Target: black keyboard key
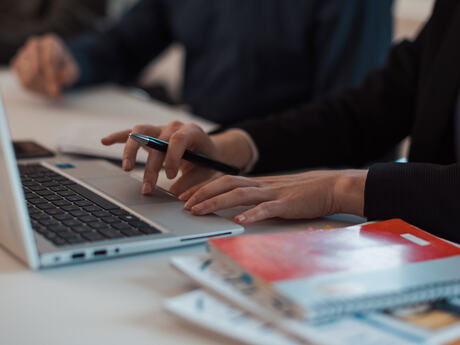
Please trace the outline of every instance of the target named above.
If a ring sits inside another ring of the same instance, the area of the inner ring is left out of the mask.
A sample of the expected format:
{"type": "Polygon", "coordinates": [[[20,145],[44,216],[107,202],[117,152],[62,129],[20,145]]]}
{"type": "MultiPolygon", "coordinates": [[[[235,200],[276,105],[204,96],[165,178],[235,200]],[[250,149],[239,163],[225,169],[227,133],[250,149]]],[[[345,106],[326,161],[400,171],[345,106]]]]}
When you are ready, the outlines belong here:
{"type": "Polygon", "coordinates": [[[72,220],[68,220],[62,221],[63,224],[70,227],[78,226],[83,225],[81,222],[77,220],[71,219],[72,220]]]}
{"type": "Polygon", "coordinates": [[[87,224],[92,228],[98,230],[105,229],[109,229],[110,227],[106,223],[98,222],[95,222],[87,224]]]}
{"type": "Polygon", "coordinates": [[[57,187],[52,187],[49,189],[55,192],[64,191],[68,191],[68,189],[66,187],[62,186],[55,186],[57,187]]]}
{"type": "Polygon", "coordinates": [[[45,199],[49,201],[54,201],[63,200],[63,198],[57,195],[53,194],[53,195],[44,196],[45,199]]]}
{"type": "Polygon", "coordinates": [[[52,203],[57,206],[60,206],[62,208],[64,206],[68,206],[72,205],[69,201],[65,200],[59,200],[57,201],[53,201],[52,203]]]}
{"type": "Polygon", "coordinates": [[[81,201],[79,201],[73,202],[77,205],[81,207],[89,206],[93,204],[89,201],[85,200],[81,201]]]}
{"type": "Polygon", "coordinates": [[[52,191],[48,190],[40,190],[42,191],[37,191],[36,194],[41,196],[43,197],[53,195],[55,194],[52,191]]]}
{"type": "Polygon", "coordinates": [[[57,208],[49,208],[51,209],[46,209],[45,211],[47,214],[55,216],[56,215],[61,215],[65,213],[65,212],[57,208]]]}
{"type": "Polygon", "coordinates": [[[115,230],[111,229],[102,229],[104,230],[99,230],[98,232],[105,236],[109,238],[120,238],[124,237],[121,233],[115,230]]]}
{"type": "Polygon", "coordinates": [[[50,187],[56,187],[61,185],[61,184],[57,182],[52,181],[50,182],[46,182],[42,184],[43,186],[50,187]]]}
{"type": "Polygon", "coordinates": [[[87,212],[80,210],[82,209],[76,208],[78,209],[69,212],[72,216],[77,217],[87,216],[88,214],[87,212]]]}
{"type": "Polygon", "coordinates": [[[46,190],[46,187],[39,185],[38,185],[34,184],[36,185],[31,185],[29,188],[30,190],[35,192],[38,191],[46,190]]]}
{"type": "Polygon", "coordinates": [[[62,181],[61,184],[67,186],[71,186],[76,185],[74,186],[78,185],[74,182],[70,180],[64,180],[66,181],[62,181]]]}
{"type": "Polygon", "coordinates": [[[69,229],[65,226],[61,225],[53,225],[48,227],[50,231],[51,230],[52,231],[60,234],[64,232],[68,232],[69,229]]]}
{"type": "Polygon", "coordinates": [[[50,182],[53,181],[49,178],[45,177],[40,177],[42,178],[37,178],[34,180],[40,183],[50,182]]]}
{"type": "Polygon", "coordinates": [[[63,213],[65,214],[55,215],[54,218],[60,221],[69,220],[74,218],[69,214],[63,213]]]}
{"type": "Polygon", "coordinates": [[[65,189],[61,191],[56,191],[56,193],[64,197],[66,197],[75,196],[76,194],[72,191],[65,189]]]}
{"type": "Polygon", "coordinates": [[[55,220],[51,219],[42,219],[44,220],[39,220],[39,223],[43,225],[48,227],[54,225],[59,225],[59,222],[55,220]]]}
{"type": "Polygon", "coordinates": [[[70,196],[66,198],[68,200],[74,202],[74,201],[78,201],[85,200],[85,199],[78,195],[73,195],[75,196],[70,196]]]}
{"type": "Polygon", "coordinates": [[[37,208],[43,210],[54,208],[56,207],[52,204],[48,202],[46,203],[36,205],[37,208]]]}
{"type": "Polygon", "coordinates": [[[121,220],[119,218],[111,216],[107,217],[103,217],[102,220],[103,221],[106,223],[111,224],[117,223],[121,223],[121,220]]]}
{"type": "Polygon", "coordinates": [[[87,242],[82,238],[80,237],[75,236],[77,237],[66,238],[66,241],[71,244],[75,244],[87,242]]]}
{"type": "Polygon", "coordinates": [[[38,198],[38,197],[36,198],[28,199],[28,203],[29,202],[35,205],[36,205],[44,203],[48,203],[46,202],[48,201],[42,198],[38,198]]]}
{"type": "Polygon", "coordinates": [[[99,211],[97,212],[91,212],[93,215],[94,216],[99,218],[110,217],[110,213],[109,213],[105,211],[99,211]]]}
{"type": "Polygon", "coordinates": [[[111,225],[112,227],[118,230],[129,230],[134,229],[126,223],[116,223],[111,225]]]}
{"type": "Polygon", "coordinates": [[[128,212],[120,208],[115,209],[110,211],[113,215],[122,216],[120,215],[125,215],[129,214],[128,212]]]}
{"type": "Polygon", "coordinates": [[[46,220],[51,219],[51,217],[43,213],[38,213],[36,214],[30,215],[31,218],[38,221],[41,220],[46,220]]]}
{"type": "Polygon", "coordinates": [[[78,206],[74,205],[67,205],[69,206],[65,206],[59,207],[62,209],[69,212],[75,211],[79,211],[81,209],[78,206]]]}
{"type": "Polygon", "coordinates": [[[121,230],[120,232],[126,236],[130,237],[143,235],[144,234],[134,229],[129,229],[127,230],[121,230]]]}
{"type": "Polygon", "coordinates": [[[69,188],[79,194],[83,196],[105,210],[112,210],[118,208],[118,207],[107,200],[80,185],[70,185],[69,188]]]}
{"type": "Polygon", "coordinates": [[[75,232],[80,233],[89,232],[93,232],[93,229],[87,225],[80,225],[78,226],[73,226],[71,229],[75,232]]]}
{"type": "Polygon", "coordinates": [[[147,224],[140,226],[136,229],[146,234],[161,234],[161,231],[158,230],[151,226],[147,224]]]}
{"type": "Polygon", "coordinates": [[[101,211],[103,210],[99,207],[95,206],[92,205],[92,206],[85,207],[83,208],[84,210],[92,213],[95,212],[101,211]]]}
{"type": "Polygon", "coordinates": [[[86,232],[81,234],[82,237],[89,241],[96,241],[105,240],[106,238],[106,237],[96,232],[86,232]]]}
{"type": "Polygon", "coordinates": [[[93,216],[89,216],[88,215],[84,216],[78,217],[79,220],[85,223],[98,222],[99,220],[99,219],[93,216]]]}
{"type": "Polygon", "coordinates": [[[29,215],[41,214],[42,212],[42,211],[36,208],[32,207],[28,207],[28,211],[29,215]]]}

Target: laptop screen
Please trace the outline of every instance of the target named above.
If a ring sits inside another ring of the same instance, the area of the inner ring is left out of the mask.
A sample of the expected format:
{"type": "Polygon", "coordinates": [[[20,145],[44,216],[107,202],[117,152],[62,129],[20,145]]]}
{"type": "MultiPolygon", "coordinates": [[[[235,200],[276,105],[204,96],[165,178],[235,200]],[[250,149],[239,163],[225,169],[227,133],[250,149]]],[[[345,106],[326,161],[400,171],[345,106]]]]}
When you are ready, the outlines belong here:
{"type": "Polygon", "coordinates": [[[0,245],[34,269],[38,268],[39,264],[38,253],[30,223],[16,161],[11,140],[3,103],[0,97],[0,188],[1,192],[0,203],[0,245]]]}

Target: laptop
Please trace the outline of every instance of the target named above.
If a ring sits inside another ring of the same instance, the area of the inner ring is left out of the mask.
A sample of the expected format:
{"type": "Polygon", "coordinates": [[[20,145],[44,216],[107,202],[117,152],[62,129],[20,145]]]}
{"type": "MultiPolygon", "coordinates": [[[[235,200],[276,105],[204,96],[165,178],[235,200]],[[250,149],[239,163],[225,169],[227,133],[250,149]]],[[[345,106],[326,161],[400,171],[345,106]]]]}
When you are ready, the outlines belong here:
{"type": "Polygon", "coordinates": [[[14,153],[3,105],[0,98],[0,244],[32,269],[79,263],[199,243],[213,237],[235,235],[243,232],[244,228],[215,214],[197,217],[183,209],[183,203],[173,195],[157,187],[152,196],[145,196],[140,193],[142,183],[113,164],[102,160],[52,159],[17,162],[14,153]]]}

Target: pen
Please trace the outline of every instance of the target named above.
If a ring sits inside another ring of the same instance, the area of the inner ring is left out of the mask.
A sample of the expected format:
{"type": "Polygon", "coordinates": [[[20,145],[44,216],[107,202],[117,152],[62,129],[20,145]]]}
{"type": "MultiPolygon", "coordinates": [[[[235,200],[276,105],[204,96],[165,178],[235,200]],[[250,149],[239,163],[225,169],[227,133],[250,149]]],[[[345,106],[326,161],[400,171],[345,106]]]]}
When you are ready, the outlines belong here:
{"type": "MultiPolygon", "coordinates": [[[[193,163],[199,165],[216,170],[222,172],[226,174],[234,175],[238,175],[241,171],[237,167],[230,165],[224,163],[213,159],[202,154],[191,152],[193,151],[186,150],[181,158],[193,163]]],[[[162,152],[166,152],[168,147],[168,142],[149,136],[130,133],[129,137],[135,141],[148,147],[158,150],[162,152]]]]}

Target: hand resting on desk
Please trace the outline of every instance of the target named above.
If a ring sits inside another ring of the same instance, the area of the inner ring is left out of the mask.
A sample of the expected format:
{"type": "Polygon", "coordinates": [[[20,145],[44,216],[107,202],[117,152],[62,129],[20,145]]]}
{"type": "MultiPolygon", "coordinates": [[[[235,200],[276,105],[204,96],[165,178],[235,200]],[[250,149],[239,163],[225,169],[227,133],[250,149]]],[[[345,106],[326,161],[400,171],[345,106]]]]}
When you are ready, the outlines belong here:
{"type": "Polygon", "coordinates": [[[364,188],[367,175],[367,170],[350,170],[314,171],[298,174],[264,177],[249,178],[241,176],[223,176],[208,169],[180,160],[186,149],[204,154],[227,163],[243,168],[249,164],[252,152],[246,136],[237,128],[215,135],[208,136],[202,129],[193,124],[185,125],[179,122],[173,122],[166,126],[160,127],[145,125],[112,134],[102,139],[102,143],[106,145],[126,142],[123,155],[123,167],[127,172],[134,167],[135,158],[140,145],[127,137],[130,132],[152,136],[169,142],[169,147],[166,154],[150,149],[145,171],[142,193],[147,194],[151,193],[156,183],[160,169],[164,163],[167,177],[173,179],[181,169],[183,175],[171,188],[171,192],[179,196],[185,202],[185,208],[190,210],[194,215],[202,215],[224,209],[242,205],[254,207],[236,216],[235,221],[241,224],[245,224],[273,217],[290,218],[314,218],[339,213],[347,213],[363,216],[364,188]]]}
{"type": "Polygon", "coordinates": [[[65,43],[57,36],[53,34],[49,34],[44,36],[30,38],[24,46],[19,51],[12,61],[12,67],[21,83],[23,87],[31,91],[52,97],[59,97],[63,89],[75,83],[79,76],[79,67],[66,47],[65,43]]]}

